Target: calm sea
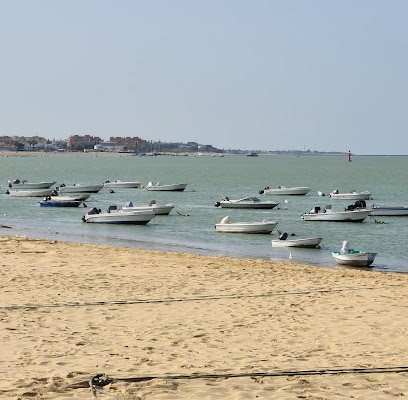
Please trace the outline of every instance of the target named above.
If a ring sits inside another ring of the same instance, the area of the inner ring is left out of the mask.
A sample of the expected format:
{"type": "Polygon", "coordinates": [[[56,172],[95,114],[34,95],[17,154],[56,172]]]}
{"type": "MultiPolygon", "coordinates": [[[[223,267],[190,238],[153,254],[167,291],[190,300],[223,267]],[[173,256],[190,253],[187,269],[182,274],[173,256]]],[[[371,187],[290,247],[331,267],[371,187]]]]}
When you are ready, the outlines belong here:
{"type": "Polygon", "coordinates": [[[338,188],[341,192],[369,190],[373,197],[367,204],[408,205],[408,156],[354,156],[352,163],[347,161],[347,156],[261,156],[257,157],[235,156],[216,157],[204,156],[164,156],[150,157],[99,155],[47,154],[23,157],[4,156],[0,154],[0,223],[13,229],[1,228],[1,235],[25,235],[29,237],[150,249],[188,252],[207,255],[218,255],[252,259],[285,260],[307,264],[338,269],[331,257],[331,252],[340,248],[343,240],[348,240],[352,248],[378,252],[373,269],[390,272],[408,272],[408,252],[406,243],[408,228],[408,217],[370,217],[361,223],[312,222],[301,220],[301,214],[316,205],[332,204],[333,210],[342,209],[352,202],[341,200],[332,200],[318,195],[318,190],[327,193],[338,188]],[[113,204],[120,206],[131,200],[134,204],[146,204],[153,199],[160,203],[174,202],[175,210],[168,216],[156,216],[147,226],[118,226],[82,223],[81,219],[87,208],[44,208],[37,205],[40,199],[12,197],[6,194],[8,179],[25,179],[32,182],[55,180],[57,184],[90,183],[102,183],[108,180],[140,181],[143,186],[149,181],[167,183],[189,183],[185,192],[148,192],[141,189],[116,189],[114,193],[105,188],[86,201],[87,206],[104,209],[113,204]],[[319,236],[323,238],[321,249],[276,249],[271,247],[271,239],[279,237],[276,231],[269,235],[222,234],[215,232],[214,225],[227,215],[235,221],[271,219],[277,221],[280,230],[300,237],[319,236]],[[227,210],[214,207],[214,203],[224,196],[232,198],[255,196],[266,186],[275,187],[279,185],[292,186],[308,186],[312,189],[308,195],[297,197],[277,197],[280,207],[272,210],[227,210]]]}

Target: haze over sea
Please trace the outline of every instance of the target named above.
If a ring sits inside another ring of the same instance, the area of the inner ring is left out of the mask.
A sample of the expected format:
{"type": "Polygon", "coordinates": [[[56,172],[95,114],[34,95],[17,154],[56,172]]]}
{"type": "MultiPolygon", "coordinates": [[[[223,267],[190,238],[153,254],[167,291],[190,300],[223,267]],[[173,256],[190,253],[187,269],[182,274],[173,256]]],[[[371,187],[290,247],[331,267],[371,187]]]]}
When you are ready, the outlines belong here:
{"type": "Polygon", "coordinates": [[[0,202],[1,206],[0,225],[12,227],[0,229],[2,235],[24,235],[28,237],[87,243],[97,243],[118,246],[254,259],[283,260],[329,268],[338,268],[331,257],[331,252],[340,248],[343,240],[348,240],[352,248],[379,253],[371,269],[389,272],[408,272],[408,252],[406,244],[408,217],[369,217],[362,223],[313,222],[301,220],[301,214],[316,206],[332,205],[333,210],[341,210],[353,201],[331,199],[317,195],[319,190],[327,194],[336,188],[341,192],[369,190],[373,197],[366,204],[397,205],[408,205],[408,156],[354,156],[351,162],[347,162],[347,156],[264,155],[257,157],[235,156],[216,157],[204,156],[167,156],[145,157],[103,154],[58,154],[40,153],[32,156],[0,156],[0,202]],[[42,199],[12,197],[6,193],[8,180],[19,178],[30,182],[57,181],[57,185],[79,183],[102,183],[108,180],[138,181],[144,186],[150,181],[164,183],[188,183],[185,192],[149,192],[142,189],[115,189],[113,194],[106,187],[86,201],[87,208],[62,208],[40,207],[37,202],[42,199]],[[112,203],[121,206],[131,200],[135,205],[146,204],[153,199],[160,203],[174,203],[175,208],[169,216],[157,216],[146,226],[120,226],[82,223],[81,219],[87,209],[94,206],[105,211],[112,203]],[[270,235],[220,234],[215,231],[214,225],[228,214],[233,221],[277,220],[279,230],[301,237],[322,236],[321,249],[277,249],[271,247],[271,240],[280,236],[276,230],[270,235]],[[274,187],[281,186],[310,186],[311,192],[305,196],[267,197],[281,202],[277,208],[270,210],[228,210],[215,207],[214,203],[226,195],[232,199],[259,195],[259,190],[267,186],[274,187]]]}

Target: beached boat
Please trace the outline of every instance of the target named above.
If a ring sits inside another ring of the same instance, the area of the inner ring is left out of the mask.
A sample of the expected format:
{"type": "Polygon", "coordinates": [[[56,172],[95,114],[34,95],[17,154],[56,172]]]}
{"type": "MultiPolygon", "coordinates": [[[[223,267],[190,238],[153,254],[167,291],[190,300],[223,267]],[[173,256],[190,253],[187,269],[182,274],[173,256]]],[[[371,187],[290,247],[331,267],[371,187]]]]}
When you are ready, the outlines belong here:
{"type": "Polygon", "coordinates": [[[118,180],[114,181],[107,181],[104,183],[104,187],[109,188],[139,188],[140,186],[140,182],[132,181],[123,181],[118,180]]]}
{"type": "Polygon", "coordinates": [[[96,193],[100,191],[104,186],[103,184],[81,184],[67,185],[63,184],[58,187],[58,191],[63,194],[70,193],[96,193]]]}
{"type": "Polygon", "coordinates": [[[122,212],[116,208],[118,206],[110,206],[106,212],[101,212],[101,210],[94,208],[90,209],[82,218],[82,222],[93,223],[116,224],[124,224],[143,225],[147,224],[150,220],[154,218],[155,214],[153,210],[138,210],[126,212],[122,212]]]}
{"type": "Polygon", "coordinates": [[[337,189],[333,191],[327,196],[333,199],[350,200],[367,200],[371,198],[371,192],[367,191],[365,191],[359,192],[355,191],[340,193],[337,189]]]}
{"type": "Polygon", "coordinates": [[[43,197],[48,196],[52,194],[52,189],[42,189],[22,190],[18,190],[8,189],[5,193],[11,195],[9,196],[18,197],[43,197]]]}
{"type": "Polygon", "coordinates": [[[162,205],[157,204],[155,200],[152,200],[149,204],[136,206],[131,202],[127,202],[121,209],[122,212],[125,212],[139,210],[153,210],[156,216],[157,215],[168,215],[174,209],[174,205],[170,203],[162,205]]]}
{"type": "Polygon", "coordinates": [[[320,242],[321,244],[322,239],[321,237],[299,238],[291,239],[287,239],[288,235],[285,231],[279,237],[279,239],[275,239],[271,241],[272,247],[288,247],[311,248],[319,248],[320,242]]]}
{"type": "Polygon", "coordinates": [[[187,185],[188,184],[183,183],[175,184],[162,184],[159,182],[155,184],[151,183],[153,182],[148,182],[148,183],[145,188],[145,190],[150,191],[184,191],[187,185]]]}
{"type": "Polygon", "coordinates": [[[274,221],[270,221],[262,220],[264,221],[244,222],[232,222],[228,216],[222,219],[221,222],[215,225],[216,232],[227,233],[239,233],[262,234],[270,234],[275,228],[278,222],[274,221]]]}
{"type": "Polygon", "coordinates": [[[300,195],[305,195],[310,192],[311,189],[308,187],[290,187],[280,186],[276,188],[265,187],[264,189],[263,189],[259,191],[259,194],[270,195],[297,195],[302,196],[300,195]]]}
{"type": "Polygon", "coordinates": [[[373,205],[371,209],[371,211],[370,215],[375,216],[408,216],[408,206],[387,206],[373,205]]]}
{"type": "Polygon", "coordinates": [[[343,241],[342,249],[339,251],[332,252],[332,256],[337,264],[353,266],[360,267],[366,267],[371,266],[375,259],[377,253],[350,249],[347,241],[343,241]]]}
{"type": "Polygon", "coordinates": [[[9,180],[8,183],[8,187],[11,188],[18,190],[23,190],[42,189],[47,189],[56,184],[56,182],[54,181],[40,182],[29,182],[25,180],[22,180],[17,179],[13,180],[9,180]]]}
{"type": "Polygon", "coordinates": [[[217,201],[215,204],[216,207],[227,208],[238,208],[243,209],[241,208],[250,209],[272,209],[280,203],[270,200],[261,200],[256,197],[250,197],[242,198],[237,200],[229,199],[227,196],[220,201],[217,201]]]}
{"type": "Polygon", "coordinates": [[[331,205],[326,205],[325,209],[322,212],[320,207],[315,207],[308,212],[302,214],[302,218],[306,221],[321,221],[344,222],[363,222],[370,214],[371,210],[364,208],[355,209],[340,211],[332,211],[331,205]]]}

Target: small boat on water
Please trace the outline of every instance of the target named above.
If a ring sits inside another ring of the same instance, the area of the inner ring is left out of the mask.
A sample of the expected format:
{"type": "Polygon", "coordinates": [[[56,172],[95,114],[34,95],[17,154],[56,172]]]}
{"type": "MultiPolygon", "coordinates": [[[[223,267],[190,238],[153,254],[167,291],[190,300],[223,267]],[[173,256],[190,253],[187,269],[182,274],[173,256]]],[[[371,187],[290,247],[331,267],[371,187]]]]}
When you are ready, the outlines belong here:
{"type": "Polygon", "coordinates": [[[319,248],[320,242],[321,244],[322,239],[321,237],[299,238],[291,239],[287,239],[288,235],[285,231],[279,237],[279,239],[275,239],[271,241],[272,247],[288,247],[311,248],[319,248]]]}
{"type": "Polygon", "coordinates": [[[83,201],[87,199],[91,196],[91,193],[83,192],[85,193],[68,193],[65,195],[61,195],[56,191],[52,191],[51,195],[50,196],[52,201],[79,201],[79,200],[83,201]]]}
{"type": "Polygon", "coordinates": [[[155,184],[151,183],[153,182],[148,182],[148,183],[145,188],[145,190],[150,191],[184,191],[187,185],[188,184],[183,183],[175,184],[162,184],[159,182],[155,184]]]}
{"type": "Polygon", "coordinates": [[[150,220],[154,218],[155,214],[153,210],[137,210],[133,211],[123,212],[117,209],[117,206],[110,206],[106,212],[101,212],[101,210],[94,207],[87,212],[82,218],[83,222],[92,223],[119,224],[146,225],[150,220]]]}
{"type": "Polygon", "coordinates": [[[296,195],[300,196],[305,195],[311,191],[310,187],[291,187],[279,186],[276,188],[265,187],[264,189],[259,190],[259,194],[270,195],[296,195]]]}
{"type": "Polygon", "coordinates": [[[138,210],[153,210],[156,216],[157,215],[169,215],[172,210],[174,209],[174,205],[170,203],[162,205],[157,204],[155,200],[153,200],[147,205],[134,206],[132,202],[127,202],[121,209],[122,212],[126,212],[138,210]]]}
{"type": "Polygon", "coordinates": [[[79,205],[83,204],[83,201],[79,200],[64,200],[58,199],[58,196],[53,198],[52,200],[51,196],[46,196],[43,200],[38,203],[42,207],[79,207],[79,205]]]}
{"type": "Polygon", "coordinates": [[[370,215],[375,216],[408,216],[408,206],[387,206],[373,205],[371,209],[371,211],[370,215]]]}
{"type": "Polygon", "coordinates": [[[114,181],[107,181],[104,183],[104,187],[109,188],[139,188],[140,186],[140,182],[132,181],[125,181],[118,180],[114,181]]]}
{"type": "Polygon", "coordinates": [[[221,220],[221,222],[215,225],[216,232],[227,233],[237,233],[260,234],[270,234],[274,230],[277,225],[277,221],[270,221],[262,220],[264,221],[246,222],[231,222],[230,218],[227,216],[221,220]]]}
{"type": "Polygon", "coordinates": [[[216,207],[226,208],[253,209],[272,209],[280,203],[270,200],[261,200],[256,197],[247,197],[236,200],[232,200],[226,197],[220,201],[215,203],[216,207]]]}
{"type": "Polygon", "coordinates": [[[306,221],[321,221],[344,222],[363,222],[370,214],[372,210],[365,208],[360,208],[352,209],[341,211],[332,211],[331,205],[326,205],[325,209],[321,212],[321,208],[317,206],[308,212],[304,213],[301,217],[306,221]]]}
{"type": "Polygon", "coordinates": [[[28,190],[30,189],[24,190],[16,190],[10,189],[6,191],[6,194],[9,194],[10,196],[17,197],[43,197],[48,196],[52,194],[52,189],[34,189],[28,190]]]}
{"type": "Polygon", "coordinates": [[[327,197],[331,198],[331,199],[352,200],[367,200],[371,198],[371,192],[367,191],[358,192],[353,190],[350,192],[340,193],[337,188],[336,190],[332,191],[327,197]]]}
{"type": "Polygon", "coordinates": [[[58,191],[63,194],[70,193],[96,193],[100,191],[104,186],[103,184],[81,184],[67,185],[63,184],[58,187],[58,191]]]}
{"type": "Polygon", "coordinates": [[[42,189],[47,189],[56,184],[56,182],[54,181],[38,182],[29,182],[26,180],[13,179],[15,180],[9,180],[8,182],[8,186],[9,188],[13,188],[17,190],[23,190],[42,189]]]}
{"type": "Polygon", "coordinates": [[[374,261],[377,253],[350,249],[347,241],[343,241],[342,247],[340,251],[332,252],[332,257],[334,258],[336,263],[342,265],[346,265],[358,267],[369,267],[374,261]]]}

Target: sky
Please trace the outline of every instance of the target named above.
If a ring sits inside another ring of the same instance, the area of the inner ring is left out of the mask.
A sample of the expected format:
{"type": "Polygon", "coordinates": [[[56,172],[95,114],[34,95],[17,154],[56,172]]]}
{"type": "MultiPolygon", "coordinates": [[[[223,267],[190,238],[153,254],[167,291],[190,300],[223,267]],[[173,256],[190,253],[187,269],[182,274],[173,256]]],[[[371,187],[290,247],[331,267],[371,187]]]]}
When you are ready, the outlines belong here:
{"type": "Polygon", "coordinates": [[[42,136],[51,139],[65,139],[74,134],[98,136],[107,141],[112,136],[135,137],[153,141],[209,144],[219,149],[270,150],[350,151],[354,154],[408,154],[408,23],[408,0],[163,0],[0,0],[0,135],[42,136]]]}

